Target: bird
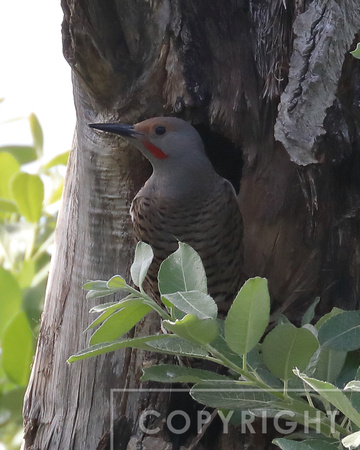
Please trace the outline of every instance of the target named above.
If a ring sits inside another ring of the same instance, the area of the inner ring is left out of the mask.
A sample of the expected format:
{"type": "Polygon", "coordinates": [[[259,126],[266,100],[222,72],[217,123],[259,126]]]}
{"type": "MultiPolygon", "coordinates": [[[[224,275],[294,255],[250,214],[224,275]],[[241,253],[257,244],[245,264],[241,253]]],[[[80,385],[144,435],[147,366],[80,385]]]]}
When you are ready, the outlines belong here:
{"type": "Polygon", "coordinates": [[[206,154],[201,137],[191,124],[181,119],[173,117],[154,117],[132,125],[120,123],[98,123],[88,124],[91,128],[119,135],[137,148],[150,161],[153,170],[150,177],[134,198],[130,210],[136,240],[148,243],[153,248],[154,258],[147,275],[147,280],[153,296],[158,296],[157,275],[161,262],[178,248],[178,241],[188,244],[198,252],[202,260],[207,278],[208,292],[217,303],[219,310],[227,311],[239,290],[242,282],[243,246],[243,219],[236,198],[235,190],[229,181],[217,174],[206,154]]]}

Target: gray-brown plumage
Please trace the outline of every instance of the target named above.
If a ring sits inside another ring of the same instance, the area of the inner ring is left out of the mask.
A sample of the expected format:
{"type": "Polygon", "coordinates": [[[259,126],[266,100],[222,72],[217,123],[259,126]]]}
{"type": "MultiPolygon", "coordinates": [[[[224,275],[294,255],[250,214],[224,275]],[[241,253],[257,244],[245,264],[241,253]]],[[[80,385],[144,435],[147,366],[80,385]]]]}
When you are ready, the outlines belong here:
{"type": "Polygon", "coordinates": [[[154,260],[149,270],[148,279],[152,292],[157,292],[157,273],[161,262],[178,247],[178,241],[185,242],[194,248],[201,256],[208,279],[208,291],[222,309],[227,310],[239,289],[242,278],[242,240],[243,230],[242,219],[232,185],[216,173],[206,155],[200,136],[192,126],[181,119],[158,117],[146,120],[133,126],[118,124],[93,124],[92,127],[119,134],[134,144],[150,161],[153,167],[153,173],[133,201],[131,211],[136,239],[146,242],[152,246],[154,253],[154,260]]]}

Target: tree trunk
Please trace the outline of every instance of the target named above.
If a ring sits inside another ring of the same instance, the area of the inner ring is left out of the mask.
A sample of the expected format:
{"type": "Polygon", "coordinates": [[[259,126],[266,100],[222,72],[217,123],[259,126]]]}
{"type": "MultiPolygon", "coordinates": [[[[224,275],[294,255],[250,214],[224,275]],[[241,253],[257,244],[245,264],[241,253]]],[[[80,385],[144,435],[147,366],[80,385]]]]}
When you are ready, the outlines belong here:
{"type": "MultiPolygon", "coordinates": [[[[40,335],[24,406],[25,449],[87,449],[178,448],[191,442],[196,433],[177,439],[164,428],[156,435],[145,434],[139,422],[141,412],[147,409],[166,414],[172,401],[166,392],[139,392],[142,365],[158,363],[157,356],[138,351],[125,350],[68,365],[67,358],[87,345],[88,334],[82,332],[92,320],[88,312],[94,302],[86,301],[82,286],[87,279],[107,279],[117,273],[128,276],[134,249],[129,211],[131,200],[150,173],[149,165],[138,152],[116,137],[98,134],[88,127],[88,123],[117,121],[133,124],[151,116],[176,115],[192,122],[202,135],[215,168],[238,187],[242,168],[239,201],[244,220],[245,272],[248,276],[261,275],[269,279],[274,315],[284,313],[294,319],[320,294],[322,313],[334,305],[354,309],[359,307],[360,259],[360,183],[360,64],[347,52],[354,47],[360,23],[360,7],[357,0],[252,0],[196,1],[170,0],[116,0],[105,2],[90,0],[62,0],[64,53],[73,70],[74,95],[77,114],[76,138],[69,165],[40,335]]],[[[196,448],[240,449],[244,448],[269,449],[271,435],[245,435],[233,427],[227,436],[214,426],[196,448]]],[[[158,322],[149,316],[134,332],[139,335],[158,330],[158,322]]]]}

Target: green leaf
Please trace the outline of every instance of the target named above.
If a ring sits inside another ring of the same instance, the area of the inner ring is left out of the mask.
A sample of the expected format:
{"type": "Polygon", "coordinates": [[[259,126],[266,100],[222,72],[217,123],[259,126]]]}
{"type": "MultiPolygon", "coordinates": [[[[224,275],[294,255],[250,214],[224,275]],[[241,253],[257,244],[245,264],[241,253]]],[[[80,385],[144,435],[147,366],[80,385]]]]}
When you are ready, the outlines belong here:
{"type": "Polygon", "coordinates": [[[237,381],[229,380],[224,381],[206,381],[198,383],[191,389],[190,394],[195,400],[207,406],[229,410],[238,409],[257,409],[270,407],[271,403],[275,402],[279,400],[276,396],[265,391],[260,390],[252,386],[244,385],[237,381]]]}
{"type": "Polygon", "coordinates": [[[114,303],[110,303],[106,305],[99,305],[96,307],[91,308],[90,312],[102,312],[102,314],[95,319],[86,329],[85,332],[106,320],[109,317],[117,311],[133,305],[139,305],[144,303],[142,299],[136,299],[130,298],[132,299],[124,299],[119,302],[114,303]]]}
{"type": "Polygon", "coordinates": [[[197,357],[202,358],[208,356],[208,351],[202,346],[191,342],[175,335],[164,335],[166,338],[157,341],[155,340],[147,343],[148,345],[157,351],[163,353],[188,357],[197,357]]]}
{"type": "Polygon", "coordinates": [[[284,324],[291,323],[289,319],[283,314],[281,314],[277,317],[276,324],[276,325],[280,325],[284,324]]]}
{"type": "MultiPolygon", "coordinates": [[[[345,448],[353,449],[357,449],[360,445],[360,431],[355,432],[347,436],[341,440],[342,444],[345,448]]],[[[360,59],[360,56],[357,58],[360,59]]]]}
{"type": "Polygon", "coordinates": [[[320,297],[316,297],[316,298],[314,301],[307,310],[303,316],[301,323],[301,326],[303,326],[310,323],[313,319],[315,314],[315,309],[320,300],[320,297]]]}
{"type": "Polygon", "coordinates": [[[4,332],[2,342],[2,358],[4,371],[12,381],[19,385],[26,385],[27,383],[30,372],[30,366],[32,361],[33,349],[33,337],[28,322],[27,318],[24,312],[20,311],[8,325],[4,332]]]}
{"type": "Polygon", "coordinates": [[[29,121],[31,133],[32,134],[34,147],[39,158],[42,156],[43,150],[43,132],[40,124],[38,120],[36,115],[32,112],[29,117],[29,121]]]}
{"type": "Polygon", "coordinates": [[[141,303],[134,303],[136,304],[129,305],[125,308],[115,313],[105,320],[105,321],[93,334],[90,339],[90,345],[94,345],[99,343],[112,341],[118,338],[127,332],[147,314],[151,309],[150,307],[141,303]]]}
{"type": "Polygon", "coordinates": [[[296,376],[297,376],[310,386],[313,389],[319,393],[321,397],[322,397],[329,402],[339,410],[353,422],[358,426],[360,426],[360,414],[352,405],[349,399],[336,387],[330,383],[322,381],[312,378],[308,377],[297,369],[293,369],[296,376]]]}
{"type": "Polygon", "coordinates": [[[246,281],[236,297],[228,313],[225,323],[225,336],[229,347],[235,352],[242,355],[248,353],[259,341],[265,331],[269,321],[270,307],[270,298],[266,279],[258,277],[246,281]]]}
{"type": "Polygon", "coordinates": [[[119,302],[107,302],[109,303],[99,304],[101,305],[96,305],[90,309],[89,313],[94,313],[103,312],[103,311],[108,309],[108,308],[113,306],[118,305],[119,302]]]}
{"type": "MultiPolygon", "coordinates": [[[[356,410],[360,413],[360,368],[358,368],[355,376],[355,380],[353,380],[346,384],[345,388],[343,389],[346,391],[350,391],[350,399],[351,403],[356,410]]],[[[354,429],[351,431],[355,431],[354,429]]]]}
{"type": "Polygon", "coordinates": [[[179,366],[171,364],[164,364],[157,366],[151,366],[143,369],[143,375],[141,378],[142,381],[155,381],[165,383],[196,383],[205,380],[227,380],[226,376],[205,370],[182,366],[179,366]]]}
{"type": "Polygon", "coordinates": [[[220,353],[226,358],[231,360],[232,362],[242,368],[243,362],[243,357],[233,352],[229,347],[225,339],[225,324],[224,320],[218,319],[217,320],[219,332],[216,338],[211,344],[212,348],[216,349],[220,353]]]}
{"type": "Polygon", "coordinates": [[[282,390],[283,388],[283,383],[280,379],[276,377],[269,371],[265,368],[259,366],[256,370],[257,375],[269,386],[273,388],[278,390],[282,390]]]}
{"type": "Polygon", "coordinates": [[[83,285],[83,289],[88,290],[97,290],[101,291],[109,289],[108,288],[108,283],[107,281],[99,280],[95,280],[93,281],[89,281],[83,285]]]}
{"type": "Polygon", "coordinates": [[[319,350],[320,352],[317,360],[315,372],[312,375],[316,378],[324,381],[333,382],[337,379],[344,365],[347,354],[347,352],[339,351],[327,348],[321,347],[319,350]]]}
{"type": "Polygon", "coordinates": [[[318,342],[315,336],[307,328],[296,328],[293,324],[281,324],[274,328],[265,338],[262,346],[264,362],[272,373],[283,380],[287,380],[293,376],[293,371],[294,367],[298,367],[303,371],[309,362],[311,357],[318,348],[318,342]]]}
{"type": "Polygon", "coordinates": [[[86,299],[89,300],[96,298],[101,298],[115,293],[116,291],[109,289],[106,289],[102,290],[90,290],[86,295],[86,299]]]}
{"type": "Polygon", "coordinates": [[[37,175],[33,175],[22,172],[15,176],[15,177],[12,181],[12,193],[20,212],[28,222],[37,223],[41,217],[42,211],[42,207],[44,196],[44,187],[41,178],[37,175]]]}
{"type": "Polygon", "coordinates": [[[64,183],[62,179],[61,181],[57,183],[57,186],[53,180],[53,188],[51,194],[48,196],[47,201],[47,205],[51,205],[55,203],[61,199],[64,185],[64,183]]]}
{"type": "Polygon", "coordinates": [[[37,156],[35,148],[33,146],[19,145],[9,145],[7,146],[0,146],[0,152],[7,152],[14,156],[14,157],[18,162],[21,165],[29,163],[34,161],[37,160],[37,156]]]}
{"type": "Polygon", "coordinates": [[[296,441],[283,438],[273,439],[272,443],[278,446],[280,449],[285,450],[311,450],[310,447],[305,444],[301,442],[296,441]]]}
{"type": "Polygon", "coordinates": [[[70,357],[67,362],[70,363],[81,360],[89,358],[114,351],[119,349],[126,348],[136,348],[150,351],[154,351],[154,348],[149,345],[150,342],[156,342],[164,340],[168,340],[168,336],[164,335],[156,335],[154,336],[147,336],[139,338],[119,339],[111,342],[107,342],[94,345],[85,349],[70,357]]]}
{"type": "Polygon", "coordinates": [[[114,289],[119,290],[128,287],[128,286],[123,278],[119,275],[114,275],[107,283],[107,287],[110,289],[114,289]]]}
{"type": "Polygon", "coordinates": [[[16,159],[10,154],[3,151],[0,155],[0,197],[8,200],[12,200],[13,198],[10,187],[10,181],[15,174],[19,172],[20,168],[20,165],[16,159]]]}
{"type": "Polygon", "coordinates": [[[70,153],[71,152],[67,151],[57,155],[49,161],[43,166],[43,170],[47,170],[54,167],[61,165],[62,165],[66,166],[67,164],[70,153]]]}
{"type": "MultiPolygon", "coordinates": [[[[13,384],[7,391],[7,386],[3,385],[5,389],[0,397],[0,415],[3,407],[10,412],[11,416],[11,420],[20,423],[22,422],[22,415],[21,413],[24,399],[25,391],[25,386],[17,386],[13,384]]],[[[1,437],[2,435],[1,443],[4,444],[4,427],[2,429],[1,437]]],[[[0,417],[0,428],[2,424],[3,425],[0,417]]],[[[12,449],[15,447],[11,446],[10,448],[12,449]]]]}
{"type": "Polygon", "coordinates": [[[9,213],[18,213],[18,210],[16,204],[12,201],[6,199],[0,198],[0,212],[9,213]]]}
{"type": "Polygon", "coordinates": [[[216,318],[218,309],[216,304],[210,296],[199,291],[187,291],[185,292],[178,292],[170,294],[164,294],[162,298],[164,297],[173,305],[180,310],[188,314],[191,314],[195,316],[199,319],[216,318]]]}
{"type": "Polygon", "coordinates": [[[21,270],[16,276],[16,277],[21,288],[22,289],[26,288],[31,286],[31,284],[36,272],[36,268],[35,263],[33,260],[24,260],[22,264],[21,270]]]}
{"type": "Polygon", "coordinates": [[[135,256],[134,261],[131,267],[131,276],[134,283],[137,287],[141,287],[143,283],[154,256],[152,248],[147,244],[143,242],[138,242],[135,251],[135,256]]]}
{"type": "Polygon", "coordinates": [[[351,351],[360,348],[360,311],[346,311],[331,318],[320,327],[318,337],[320,344],[324,347],[336,350],[351,351]]]}
{"type": "Polygon", "coordinates": [[[345,388],[344,386],[344,391],[351,391],[360,392],[360,381],[358,380],[353,380],[346,384],[345,388]]]}
{"type": "Polygon", "coordinates": [[[22,299],[20,287],[17,281],[13,275],[8,271],[0,267],[0,292],[2,292],[0,304],[0,339],[5,328],[12,319],[18,314],[22,299]]]}
{"type": "Polygon", "coordinates": [[[300,442],[293,440],[283,438],[279,438],[271,441],[279,447],[284,450],[329,450],[333,449],[335,450],[338,448],[339,442],[338,440],[329,440],[323,439],[325,440],[315,439],[307,439],[300,442]]]}
{"type": "Polygon", "coordinates": [[[181,292],[197,290],[207,295],[207,283],[206,276],[202,261],[199,255],[193,248],[186,244],[179,242],[179,248],[161,263],[158,275],[159,285],[159,290],[162,295],[177,292],[181,292]]]}
{"type": "Polygon", "coordinates": [[[108,281],[99,280],[89,281],[83,285],[83,289],[89,290],[86,296],[87,299],[101,298],[115,293],[120,289],[122,289],[122,281],[121,283],[122,278],[120,276],[116,275],[108,281]]]}
{"type": "Polygon", "coordinates": [[[86,295],[86,300],[91,300],[95,298],[101,298],[115,293],[116,292],[111,289],[105,289],[102,291],[98,290],[94,291],[89,291],[86,295]]]}
{"type": "Polygon", "coordinates": [[[335,307],[330,311],[330,312],[321,317],[314,327],[318,330],[319,330],[322,325],[332,317],[342,313],[343,311],[342,309],[335,307]]]}
{"type": "Polygon", "coordinates": [[[11,412],[7,409],[6,409],[0,405],[0,427],[5,425],[11,418],[11,412]]]}
{"type": "Polygon", "coordinates": [[[199,320],[195,315],[188,314],[180,320],[173,322],[164,319],[163,324],[165,328],[183,338],[188,340],[192,342],[203,344],[207,344],[213,341],[216,337],[218,332],[218,328],[217,323],[215,319],[207,319],[199,320]]]}
{"type": "Polygon", "coordinates": [[[355,50],[350,52],[351,55],[357,59],[360,59],[360,43],[357,43],[356,49],[355,50]]]}
{"type": "Polygon", "coordinates": [[[123,348],[131,347],[161,353],[173,355],[177,355],[202,358],[206,357],[209,353],[203,347],[192,344],[185,340],[173,335],[156,335],[139,338],[120,339],[110,342],[101,343],[90,347],[81,351],[76,354],[71,356],[68,361],[70,363],[102,354],[111,352],[123,348]]]}

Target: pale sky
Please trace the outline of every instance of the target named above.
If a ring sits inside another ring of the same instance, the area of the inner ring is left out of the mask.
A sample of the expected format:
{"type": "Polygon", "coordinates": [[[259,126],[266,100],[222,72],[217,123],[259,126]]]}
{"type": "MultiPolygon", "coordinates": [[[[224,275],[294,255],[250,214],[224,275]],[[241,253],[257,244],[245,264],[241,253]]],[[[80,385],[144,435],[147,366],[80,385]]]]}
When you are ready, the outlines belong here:
{"type": "Polygon", "coordinates": [[[55,154],[63,152],[70,149],[75,125],[75,115],[73,103],[70,69],[62,54],[61,32],[62,12],[60,5],[60,0],[0,0],[0,98],[5,98],[4,102],[0,103],[0,145],[13,144],[31,144],[31,137],[26,120],[5,125],[1,122],[17,117],[28,116],[32,111],[38,116],[44,132],[45,155],[50,157],[55,154]]]}

